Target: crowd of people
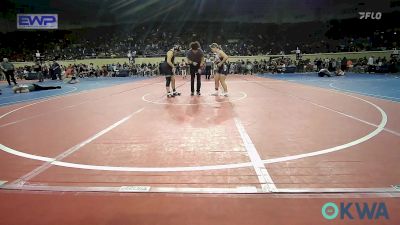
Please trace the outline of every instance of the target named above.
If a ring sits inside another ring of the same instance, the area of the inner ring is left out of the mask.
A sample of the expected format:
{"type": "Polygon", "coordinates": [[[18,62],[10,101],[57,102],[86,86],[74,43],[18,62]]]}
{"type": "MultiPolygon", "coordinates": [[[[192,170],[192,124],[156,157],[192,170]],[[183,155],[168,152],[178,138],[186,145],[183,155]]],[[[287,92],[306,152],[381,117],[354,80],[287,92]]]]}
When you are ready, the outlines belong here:
{"type": "Polygon", "coordinates": [[[252,74],[275,73],[293,73],[316,72],[326,68],[329,71],[335,71],[339,69],[346,72],[367,73],[393,73],[398,72],[399,62],[398,57],[391,57],[390,59],[386,59],[386,57],[380,58],[369,57],[355,58],[318,58],[314,60],[308,59],[293,60],[289,58],[282,57],[276,58],[270,58],[270,60],[241,60],[229,63],[229,69],[231,74],[252,74]]]}
{"type": "MultiPolygon", "coordinates": [[[[365,57],[356,59],[338,58],[318,58],[314,60],[306,59],[298,59],[294,60],[285,56],[259,60],[239,60],[235,62],[225,61],[224,66],[224,74],[231,74],[248,75],[270,73],[308,73],[312,72],[317,73],[319,77],[328,76],[343,76],[346,72],[367,73],[393,73],[398,72],[400,63],[398,51],[396,49],[388,60],[386,57],[381,58],[365,57]]],[[[15,93],[23,93],[33,91],[55,89],[60,88],[60,86],[48,87],[44,87],[37,85],[17,85],[17,79],[26,79],[31,80],[35,79],[42,83],[46,79],[65,81],[71,84],[79,82],[78,78],[94,77],[151,76],[163,75],[162,66],[162,61],[158,64],[146,64],[122,63],[110,64],[99,66],[92,63],[88,64],[70,64],[67,66],[61,65],[56,61],[44,63],[37,61],[34,65],[15,68],[13,64],[6,57],[0,64],[0,80],[6,79],[11,87],[11,81],[15,85],[13,89],[15,93]]],[[[219,56],[214,54],[208,54],[204,56],[204,62],[194,70],[190,59],[174,62],[175,74],[185,79],[187,74],[191,74],[192,92],[192,96],[194,93],[194,73],[197,77],[197,85],[201,83],[201,75],[205,75],[205,79],[215,78],[221,74],[220,67],[218,67],[218,60],[219,56]]],[[[197,86],[197,94],[200,95],[200,86],[197,86]]],[[[224,90],[225,96],[228,90],[224,90]]]]}
{"type": "Polygon", "coordinates": [[[146,57],[164,56],[171,46],[178,43],[184,49],[189,49],[189,43],[195,40],[199,41],[203,47],[215,42],[220,42],[227,55],[234,56],[274,55],[291,53],[299,46],[303,53],[314,53],[380,50],[388,50],[394,48],[399,42],[399,36],[394,29],[389,28],[384,31],[369,29],[370,33],[365,33],[358,21],[352,27],[344,33],[334,29],[338,26],[328,25],[332,28],[327,28],[327,23],[315,22],[291,24],[257,24],[235,23],[207,23],[185,24],[181,26],[151,23],[128,26],[121,26],[90,28],[74,30],[69,30],[26,32],[21,31],[5,33],[0,33],[0,55],[6,56],[12,61],[33,61],[36,50],[41,52],[45,60],[71,60],[89,58],[114,58],[126,57],[129,50],[136,52],[137,56],[146,57]]]}
{"type": "Polygon", "coordinates": [[[62,77],[73,77],[73,76],[81,78],[90,77],[105,77],[128,76],[152,76],[159,75],[159,70],[158,65],[154,64],[132,64],[124,63],[106,64],[101,66],[97,65],[93,65],[93,63],[87,64],[80,63],[80,64],[59,65],[56,61],[52,62],[46,62],[42,64],[36,63],[30,66],[26,65],[27,66],[19,67],[15,68],[15,76],[20,79],[33,79],[37,78],[40,82],[42,78],[47,79],[51,79],[55,80],[57,79],[62,80],[62,77]]]}
{"type": "MultiPolygon", "coordinates": [[[[322,68],[332,72],[339,69],[345,72],[368,73],[391,73],[398,72],[399,60],[398,55],[393,55],[389,59],[377,57],[347,58],[318,58],[311,60],[306,58],[297,60],[289,58],[284,56],[280,57],[258,60],[249,60],[227,61],[228,71],[231,74],[251,75],[255,74],[272,73],[296,73],[319,72],[322,68]]],[[[108,64],[99,66],[92,63],[88,64],[78,64],[60,65],[56,61],[40,63],[38,62],[30,66],[18,67],[14,68],[7,58],[1,65],[3,69],[2,75],[9,80],[9,84],[17,82],[13,80],[14,76],[20,79],[37,79],[42,82],[45,79],[61,80],[66,77],[76,77],[80,78],[89,77],[105,77],[128,76],[155,76],[160,75],[160,64],[150,63],[145,64],[123,63],[108,64]]],[[[214,54],[205,54],[205,65],[202,69],[201,73],[208,79],[216,73],[215,58],[214,54]]],[[[184,76],[190,72],[187,60],[184,60],[175,62],[176,74],[184,76]]]]}
{"type": "MultiPolygon", "coordinates": [[[[165,57],[171,46],[178,45],[183,49],[176,56],[184,56],[192,50],[189,45],[194,39],[202,44],[198,47],[204,51],[206,66],[201,70],[208,80],[216,71],[214,60],[217,58],[207,45],[214,42],[220,43],[220,47],[228,56],[264,56],[262,60],[251,60],[227,61],[228,72],[234,74],[282,73],[297,72],[317,72],[323,69],[333,71],[374,72],[382,73],[399,72],[399,58],[398,50],[394,50],[391,58],[328,58],[311,60],[301,56],[306,53],[317,53],[350,51],[355,52],[369,50],[385,50],[396,49],[399,37],[394,29],[390,27],[385,27],[385,23],[375,24],[375,28],[366,33],[364,28],[357,19],[355,22],[348,22],[337,25],[330,24],[327,29],[324,22],[314,22],[291,24],[259,24],[237,23],[209,23],[183,24],[179,27],[153,23],[136,25],[132,27],[121,27],[117,26],[68,30],[25,32],[21,31],[17,32],[0,33],[0,55],[8,58],[2,63],[1,74],[11,84],[14,75],[18,78],[37,78],[40,82],[47,78],[52,79],[62,79],[62,77],[137,76],[152,76],[160,74],[160,64],[135,64],[135,57],[165,57]],[[100,58],[129,58],[129,63],[118,63],[106,65],[80,64],[60,65],[56,61],[100,58]],[[36,61],[34,65],[17,68],[12,68],[9,61],[36,61]],[[296,59],[286,57],[287,54],[296,54],[296,59]],[[379,31],[380,26],[386,31],[379,31]],[[345,37],[341,32],[346,31],[345,37]]],[[[176,62],[177,74],[184,76],[190,72],[188,62],[176,62]]]]}

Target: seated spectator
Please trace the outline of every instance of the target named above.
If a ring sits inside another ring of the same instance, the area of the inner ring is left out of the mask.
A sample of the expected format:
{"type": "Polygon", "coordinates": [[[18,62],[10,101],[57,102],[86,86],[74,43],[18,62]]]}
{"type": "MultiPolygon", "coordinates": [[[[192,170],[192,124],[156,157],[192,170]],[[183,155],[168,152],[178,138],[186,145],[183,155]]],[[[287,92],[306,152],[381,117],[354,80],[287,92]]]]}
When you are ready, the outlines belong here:
{"type": "Polygon", "coordinates": [[[75,77],[70,77],[72,78],[68,78],[64,79],[64,82],[70,84],[74,84],[79,83],[79,80],[75,77]]]}
{"type": "Polygon", "coordinates": [[[322,69],[318,72],[318,76],[321,77],[322,77],[326,76],[331,77],[332,75],[329,71],[328,69],[324,68],[322,69]]]}
{"type": "Polygon", "coordinates": [[[395,48],[394,47],[392,54],[391,53],[391,58],[398,58],[399,56],[399,51],[395,48]]]}
{"type": "Polygon", "coordinates": [[[351,61],[350,58],[347,62],[347,69],[350,71],[352,71],[353,65],[352,59],[351,61]]]}
{"type": "Polygon", "coordinates": [[[336,76],[344,76],[345,74],[346,73],[339,68],[338,67],[335,73],[336,76]]]}

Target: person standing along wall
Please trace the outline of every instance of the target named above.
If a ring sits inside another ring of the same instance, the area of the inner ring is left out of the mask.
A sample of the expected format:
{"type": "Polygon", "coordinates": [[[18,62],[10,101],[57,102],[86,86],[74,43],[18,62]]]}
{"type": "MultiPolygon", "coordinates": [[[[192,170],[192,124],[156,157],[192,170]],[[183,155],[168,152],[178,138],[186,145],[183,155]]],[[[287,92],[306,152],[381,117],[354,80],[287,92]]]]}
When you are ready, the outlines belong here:
{"type": "Polygon", "coordinates": [[[187,73],[187,67],[186,63],[184,59],[182,59],[182,61],[179,65],[181,74],[183,79],[186,79],[187,73]]]}
{"type": "Polygon", "coordinates": [[[39,61],[38,60],[33,68],[34,70],[37,74],[39,82],[43,82],[44,80],[42,72],[42,68],[39,61]]]}
{"type": "Polygon", "coordinates": [[[51,67],[52,75],[52,79],[55,80],[58,78],[60,79],[58,80],[62,80],[61,73],[61,69],[59,64],[54,60],[52,65],[51,67]]]}
{"type": "Polygon", "coordinates": [[[205,73],[206,75],[206,79],[209,80],[210,80],[211,73],[212,69],[212,64],[213,64],[212,60],[211,60],[209,55],[208,55],[205,61],[206,67],[205,73]]]}
{"type": "Polygon", "coordinates": [[[11,85],[11,79],[16,86],[17,84],[17,83],[15,79],[14,74],[15,69],[13,64],[9,62],[7,58],[3,58],[3,62],[1,63],[0,68],[5,74],[7,81],[10,87],[11,85]]]}

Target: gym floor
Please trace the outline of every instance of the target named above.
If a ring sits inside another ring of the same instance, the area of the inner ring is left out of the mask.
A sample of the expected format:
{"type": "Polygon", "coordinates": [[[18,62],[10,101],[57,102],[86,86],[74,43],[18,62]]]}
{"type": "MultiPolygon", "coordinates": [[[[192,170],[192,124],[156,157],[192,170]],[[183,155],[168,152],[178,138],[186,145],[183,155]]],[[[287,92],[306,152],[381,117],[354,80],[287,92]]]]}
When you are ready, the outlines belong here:
{"type": "MultiPolygon", "coordinates": [[[[364,203],[385,202],[390,214],[390,220],[383,220],[381,224],[398,224],[400,220],[399,212],[400,156],[400,80],[398,75],[348,74],[344,77],[319,78],[314,74],[270,74],[257,76],[228,75],[229,97],[212,96],[215,82],[202,80],[202,96],[190,96],[190,79],[177,78],[177,89],[183,95],[168,99],[165,95],[165,81],[163,77],[143,78],[85,78],[73,85],[55,81],[45,81],[42,86],[61,85],[62,89],[19,94],[15,94],[3,83],[0,101],[0,194],[2,201],[0,208],[3,215],[16,215],[3,217],[1,224],[55,224],[63,214],[64,223],[85,224],[156,224],[162,221],[168,224],[214,224],[270,224],[323,224],[327,220],[321,216],[321,207],[325,202],[358,201],[364,203]],[[148,215],[153,215],[151,220],[144,220],[148,215]],[[224,215],[217,214],[219,210],[225,211],[224,215]],[[294,217],[285,217],[288,212],[294,217]],[[209,219],[201,216],[207,214],[209,219]]],[[[374,220],[351,222],[357,224],[374,224],[374,220]]]]}

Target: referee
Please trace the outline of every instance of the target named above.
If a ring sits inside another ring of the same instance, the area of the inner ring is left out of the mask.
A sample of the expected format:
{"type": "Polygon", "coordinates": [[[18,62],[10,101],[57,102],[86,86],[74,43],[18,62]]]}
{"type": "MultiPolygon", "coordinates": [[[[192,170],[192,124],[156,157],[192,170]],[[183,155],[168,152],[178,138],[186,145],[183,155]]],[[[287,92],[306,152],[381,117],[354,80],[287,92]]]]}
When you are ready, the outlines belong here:
{"type": "Polygon", "coordinates": [[[194,81],[196,76],[197,76],[197,80],[196,93],[199,97],[201,94],[200,90],[201,88],[201,80],[200,67],[204,67],[204,53],[201,48],[200,50],[200,45],[198,41],[197,41],[190,43],[190,49],[187,54],[188,64],[190,65],[191,85],[191,94],[193,97],[194,93],[194,81]]]}

